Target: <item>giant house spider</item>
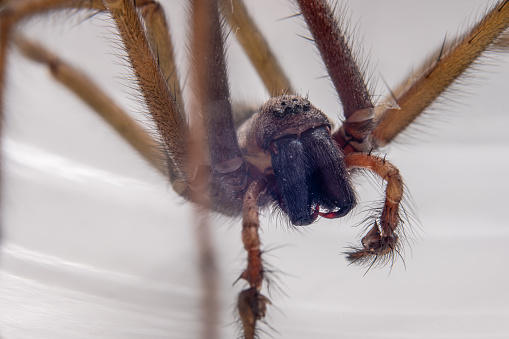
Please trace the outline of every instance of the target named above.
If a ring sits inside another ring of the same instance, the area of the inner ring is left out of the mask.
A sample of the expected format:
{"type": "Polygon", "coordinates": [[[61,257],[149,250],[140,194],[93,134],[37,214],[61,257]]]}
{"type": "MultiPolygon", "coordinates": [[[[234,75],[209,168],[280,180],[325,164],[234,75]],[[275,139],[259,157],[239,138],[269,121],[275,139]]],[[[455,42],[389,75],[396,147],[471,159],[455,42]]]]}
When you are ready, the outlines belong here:
{"type": "MultiPolygon", "coordinates": [[[[0,334],[5,338],[197,338],[200,334],[202,290],[196,240],[196,210],[175,194],[170,185],[83,103],[51,79],[45,67],[27,60],[14,50],[9,54],[4,105],[1,278],[0,283],[0,334]]],[[[444,97],[393,145],[374,152],[397,166],[418,210],[420,225],[407,225],[410,245],[402,253],[405,263],[398,259],[384,270],[349,268],[341,253],[362,238],[361,228],[351,228],[365,218],[372,201],[380,202],[380,192],[374,192],[361,175],[354,177],[359,206],[344,219],[319,219],[311,225],[291,232],[282,217],[267,210],[261,212],[261,237],[266,261],[273,270],[270,295],[265,284],[261,292],[272,300],[259,336],[288,338],[385,337],[462,337],[497,338],[508,333],[509,293],[505,292],[509,277],[506,269],[508,231],[504,208],[506,204],[509,137],[504,127],[508,121],[505,97],[509,68],[505,54],[490,54],[482,59],[477,69],[444,97]]],[[[365,49],[360,60],[368,59],[375,101],[389,96],[385,82],[392,88],[442,43],[446,32],[449,38],[471,26],[487,9],[486,1],[383,2],[367,1],[348,2],[347,17],[365,49]]],[[[109,95],[141,121],[147,121],[135,99],[125,63],[119,62],[112,22],[103,13],[94,16],[66,11],[35,18],[21,25],[19,29],[92,77],[109,95]]],[[[310,36],[301,18],[288,18],[297,11],[288,2],[248,1],[247,6],[289,76],[293,86],[338,125],[342,110],[313,44],[300,36],[310,36]]],[[[210,220],[220,276],[219,337],[238,337],[238,326],[232,324],[237,294],[245,287],[243,280],[231,287],[245,266],[245,254],[239,238],[240,222],[217,216],[210,220]]],[[[260,104],[270,97],[236,41],[233,29],[227,41],[231,97],[260,104]]],[[[185,5],[180,1],[162,1],[174,39],[183,85],[188,64],[185,5]]]]}

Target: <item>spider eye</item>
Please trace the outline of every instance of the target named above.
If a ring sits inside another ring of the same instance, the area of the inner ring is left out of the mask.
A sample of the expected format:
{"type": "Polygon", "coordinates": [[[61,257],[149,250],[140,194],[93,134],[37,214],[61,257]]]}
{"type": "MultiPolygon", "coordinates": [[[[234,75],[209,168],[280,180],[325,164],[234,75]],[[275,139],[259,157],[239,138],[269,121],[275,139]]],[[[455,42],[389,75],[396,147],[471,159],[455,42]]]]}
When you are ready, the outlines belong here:
{"type": "Polygon", "coordinates": [[[281,100],[275,104],[275,108],[272,110],[272,114],[277,118],[281,119],[289,115],[295,115],[300,113],[304,111],[309,111],[311,108],[310,102],[305,99],[300,99],[295,97],[287,100],[281,100]]]}
{"type": "Polygon", "coordinates": [[[326,126],[321,126],[306,131],[299,137],[295,135],[289,135],[272,141],[273,151],[271,155],[272,166],[274,170],[276,186],[275,193],[280,206],[288,215],[293,225],[307,225],[313,222],[319,214],[332,218],[344,216],[355,206],[355,196],[348,177],[342,153],[333,142],[326,126]],[[328,212],[319,213],[320,208],[328,212]]]}
{"type": "Polygon", "coordinates": [[[279,109],[274,109],[272,112],[272,113],[275,117],[280,119],[285,117],[286,116],[286,112],[283,111],[279,109]]]}

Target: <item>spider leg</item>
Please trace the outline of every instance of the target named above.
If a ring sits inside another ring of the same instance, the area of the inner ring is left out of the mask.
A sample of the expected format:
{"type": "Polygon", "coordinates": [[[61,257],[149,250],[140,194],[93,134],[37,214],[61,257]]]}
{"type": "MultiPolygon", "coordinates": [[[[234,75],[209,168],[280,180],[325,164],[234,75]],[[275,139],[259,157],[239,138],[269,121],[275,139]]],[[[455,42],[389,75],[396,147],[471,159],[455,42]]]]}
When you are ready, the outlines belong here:
{"type": "Polygon", "coordinates": [[[197,203],[197,234],[203,289],[203,338],[217,338],[218,306],[217,288],[218,281],[214,249],[210,241],[207,209],[221,204],[221,196],[231,199],[233,190],[240,194],[246,182],[246,167],[238,146],[236,134],[234,130],[224,56],[222,30],[216,1],[194,1],[190,2],[191,32],[191,79],[193,92],[190,109],[190,129],[183,120],[177,105],[172,99],[164,78],[151,51],[142,26],[132,2],[128,0],[104,0],[105,4],[111,13],[116,23],[148,107],[171,156],[186,177],[189,187],[189,199],[197,203]]]}
{"type": "Polygon", "coordinates": [[[362,240],[363,247],[359,249],[355,249],[348,254],[348,259],[355,263],[365,263],[371,260],[383,260],[389,256],[393,255],[395,250],[397,254],[398,240],[398,227],[401,227],[399,212],[400,205],[404,191],[403,181],[398,169],[385,159],[372,155],[364,153],[350,153],[345,156],[345,160],[349,170],[357,168],[370,170],[387,182],[384,204],[380,218],[377,220],[362,240]]]}
{"type": "MultiPolygon", "coordinates": [[[[272,96],[278,96],[284,94],[295,94],[293,87],[265,38],[249,14],[243,0],[220,0],[220,9],[223,15],[226,19],[234,35],[237,39],[261,78],[268,92],[272,96]]],[[[244,103],[232,102],[235,128],[237,128],[244,122],[254,114],[259,107],[256,105],[251,105],[244,103]]]]}
{"type": "Polygon", "coordinates": [[[152,0],[136,0],[136,6],[143,18],[151,49],[160,67],[169,89],[176,102],[183,119],[185,116],[185,112],[183,103],[179,77],[174,55],[174,50],[171,35],[163,9],[159,2],[152,0]]]}
{"type": "Polygon", "coordinates": [[[194,27],[192,44],[191,48],[192,52],[191,64],[193,69],[192,76],[194,94],[201,106],[195,106],[193,114],[203,114],[208,143],[208,148],[213,176],[217,176],[217,179],[211,179],[219,184],[219,190],[244,189],[247,168],[245,164],[238,144],[236,132],[234,126],[230,97],[223,43],[224,39],[217,4],[214,2],[206,7],[210,8],[207,18],[199,12],[200,17],[193,20],[194,27]]]}
{"type": "Polygon", "coordinates": [[[362,144],[367,138],[374,127],[374,105],[364,80],[362,71],[358,66],[339,23],[334,16],[332,11],[325,0],[297,0],[298,5],[312,35],[314,42],[320,53],[343,107],[346,120],[340,130],[334,134],[334,139],[344,148],[350,140],[362,144]]]}
{"type": "Polygon", "coordinates": [[[189,129],[180,112],[177,105],[169,91],[166,82],[152,53],[140,20],[133,5],[130,1],[104,1],[116,23],[134,72],[138,80],[139,87],[147,105],[148,110],[154,120],[158,131],[169,155],[175,164],[180,178],[187,178],[187,172],[188,158],[186,152],[186,145],[189,129]]]}
{"type": "Polygon", "coordinates": [[[260,293],[262,283],[264,276],[264,272],[263,263],[261,258],[262,252],[260,248],[258,204],[258,198],[265,189],[267,182],[262,178],[251,183],[248,188],[244,196],[243,208],[242,237],[243,244],[248,255],[247,266],[246,270],[242,273],[241,278],[247,281],[249,285],[248,289],[242,291],[239,295],[237,304],[240,317],[243,325],[244,335],[246,339],[251,339],[256,337],[256,323],[265,316],[266,305],[271,303],[268,299],[260,293]]]}
{"type": "MultiPolygon", "coordinates": [[[[164,159],[161,152],[162,145],[156,140],[126,113],[100,90],[88,77],[72,67],[33,41],[29,41],[18,36],[13,39],[22,53],[34,61],[46,64],[55,78],[91,107],[153,167],[165,176],[168,176],[175,191],[185,197],[187,187],[172,158],[164,159]]],[[[158,3],[151,1],[139,1],[140,11],[144,18],[151,44],[152,51],[158,51],[158,62],[179,106],[181,114],[184,115],[179,81],[175,67],[171,40],[163,11],[158,3]]],[[[15,13],[7,15],[9,24],[13,25],[22,18],[57,9],[82,9],[102,11],[106,9],[100,0],[91,0],[58,1],[50,0],[27,0],[23,2],[11,3],[4,8],[2,13],[15,13]]]]}
{"type": "MultiPolygon", "coordinates": [[[[186,119],[186,115],[180,83],[180,80],[174,55],[174,51],[171,34],[163,8],[159,2],[152,0],[136,0],[135,5],[143,19],[144,24],[151,51],[154,56],[166,82],[169,91],[175,101],[182,119],[184,122],[186,119]]],[[[167,173],[173,188],[178,194],[189,199],[189,194],[187,185],[184,179],[180,174],[175,160],[171,157],[167,157],[167,173]]]]}
{"type": "Polygon", "coordinates": [[[59,82],[64,85],[95,111],[121,136],[150,164],[164,176],[168,176],[165,162],[161,160],[161,155],[159,151],[161,145],[138,123],[134,120],[119,106],[115,103],[94,83],[85,75],[72,67],[64,61],[35,42],[26,39],[18,35],[12,39],[24,56],[34,61],[47,65],[53,77],[59,82]]]}
{"type": "Polygon", "coordinates": [[[278,96],[284,94],[294,94],[294,91],[288,78],[279,64],[274,54],[260,31],[250,16],[242,0],[221,0],[220,3],[221,10],[226,17],[236,36],[250,60],[260,76],[266,88],[272,96],[278,96]]]}
{"type": "MultiPolygon", "coordinates": [[[[217,200],[222,190],[229,195],[228,205],[235,204],[239,199],[242,207],[242,239],[247,255],[247,267],[240,277],[249,283],[249,288],[241,292],[238,297],[237,306],[243,327],[244,337],[250,339],[256,337],[256,327],[257,321],[264,317],[266,306],[270,301],[260,293],[264,275],[259,236],[258,199],[265,189],[267,183],[263,177],[252,181],[248,183],[245,171],[246,165],[240,153],[237,153],[238,146],[233,124],[233,118],[231,108],[229,104],[229,91],[227,82],[222,33],[217,4],[209,0],[199,1],[192,1],[192,21],[194,25],[191,48],[192,54],[193,76],[192,80],[195,85],[195,103],[193,112],[205,112],[202,123],[198,123],[191,135],[200,135],[200,126],[207,131],[209,151],[211,159],[210,192],[211,200],[217,200]],[[237,159],[241,159],[243,163],[236,163],[237,159]],[[229,140],[235,137],[235,142],[229,140]]],[[[196,147],[193,153],[198,153],[200,148],[196,147]]],[[[198,143],[191,141],[191,147],[198,143]]]]}
{"type": "MultiPolygon", "coordinates": [[[[72,7],[75,1],[63,0],[16,0],[12,1],[4,1],[0,2],[1,7],[0,10],[0,145],[2,141],[4,98],[4,88],[6,76],[6,67],[7,53],[12,32],[16,24],[22,20],[34,15],[56,9],[72,7]]],[[[102,7],[97,0],[90,0],[86,1],[76,1],[81,5],[75,7],[85,7],[90,9],[97,8],[96,6],[102,7]]],[[[0,173],[0,182],[1,180],[1,171],[0,173]]],[[[1,159],[0,164],[1,167],[1,159]]]]}
{"type": "Polygon", "coordinates": [[[390,142],[409,125],[431,104],[459,77],[487,50],[496,50],[504,47],[504,40],[507,44],[507,37],[497,44],[497,39],[509,26],[509,0],[503,0],[493,6],[486,16],[469,31],[457,40],[445,43],[437,52],[416,71],[408,76],[406,80],[393,91],[398,108],[390,108],[387,102],[380,105],[376,113],[376,120],[382,120],[372,134],[373,143],[377,146],[384,146],[390,142]]]}
{"type": "Polygon", "coordinates": [[[105,8],[99,0],[13,0],[9,1],[5,0],[0,3],[3,7],[0,10],[0,125],[2,120],[3,100],[3,89],[5,78],[6,57],[7,53],[9,40],[10,40],[13,27],[19,22],[32,16],[57,9],[72,8],[82,8],[103,10],[105,8]]]}
{"type": "MultiPolygon", "coordinates": [[[[202,280],[204,291],[202,302],[203,308],[203,317],[202,338],[219,338],[217,328],[218,320],[218,302],[217,298],[218,282],[217,270],[215,262],[215,255],[210,239],[210,232],[207,209],[212,205],[211,198],[212,188],[210,182],[214,176],[206,162],[207,154],[207,141],[211,144],[207,139],[209,114],[223,114],[215,110],[209,110],[213,99],[218,99],[211,94],[211,87],[215,80],[219,82],[227,82],[225,71],[220,67],[224,65],[224,56],[222,46],[221,28],[219,25],[217,3],[213,1],[197,1],[189,2],[191,24],[191,81],[193,88],[190,110],[191,130],[188,148],[190,158],[195,167],[196,172],[190,175],[191,196],[203,209],[198,208],[197,223],[197,233],[202,280]],[[209,63],[219,62],[219,66],[212,70],[209,63]],[[212,43],[209,34],[216,40],[212,43]]],[[[227,89],[225,93],[220,91],[219,103],[228,108],[229,102],[221,102],[224,96],[229,97],[227,89]]],[[[225,85],[219,86],[223,91],[225,85]]],[[[231,122],[233,125],[233,119],[230,115],[231,122]]]]}

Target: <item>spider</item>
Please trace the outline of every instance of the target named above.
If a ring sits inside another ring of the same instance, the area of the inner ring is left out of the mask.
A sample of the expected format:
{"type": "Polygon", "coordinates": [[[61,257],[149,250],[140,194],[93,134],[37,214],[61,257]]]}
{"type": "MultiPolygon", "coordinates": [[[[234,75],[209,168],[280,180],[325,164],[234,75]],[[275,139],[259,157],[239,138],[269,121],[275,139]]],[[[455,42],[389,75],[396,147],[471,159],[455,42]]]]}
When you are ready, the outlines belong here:
{"type": "MultiPolygon", "coordinates": [[[[274,323],[277,323],[275,320],[274,323]]],[[[265,239],[266,239],[265,235],[264,238],[265,239]]],[[[413,186],[412,189],[413,191],[413,186]]],[[[324,226],[326,225],[321,225],[324,226]]],[[[336,268],[335,266],[334,269],[336,268]]],[[[310,96],[311,96],[311,95],[310,94],[310,96]]],[[[264,232],[264,234],[265,234],[265,233],[264,232]]],[[[285,257],[285,259],[286,259],[286,258],[285,257]]],[[[375,283],[375,285],[376,285],[376,284],[375,283]]]]}

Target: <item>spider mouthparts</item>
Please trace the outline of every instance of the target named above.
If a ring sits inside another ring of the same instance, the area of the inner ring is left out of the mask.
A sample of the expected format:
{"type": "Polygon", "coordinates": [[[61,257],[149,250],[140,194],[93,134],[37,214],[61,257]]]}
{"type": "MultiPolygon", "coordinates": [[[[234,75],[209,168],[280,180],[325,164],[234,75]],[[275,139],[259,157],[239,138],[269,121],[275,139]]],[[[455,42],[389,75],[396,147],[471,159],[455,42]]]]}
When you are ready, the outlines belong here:
{"type": "Polygon", "coordinates": [[[338,210],[331,212],[319,212],[319,215],[322,217],[329,219],[339,218],[344,216],[350,211],[353,206],[352,204],[348,204],[350,205],[343,206],[338,209],[338,210]]]}

